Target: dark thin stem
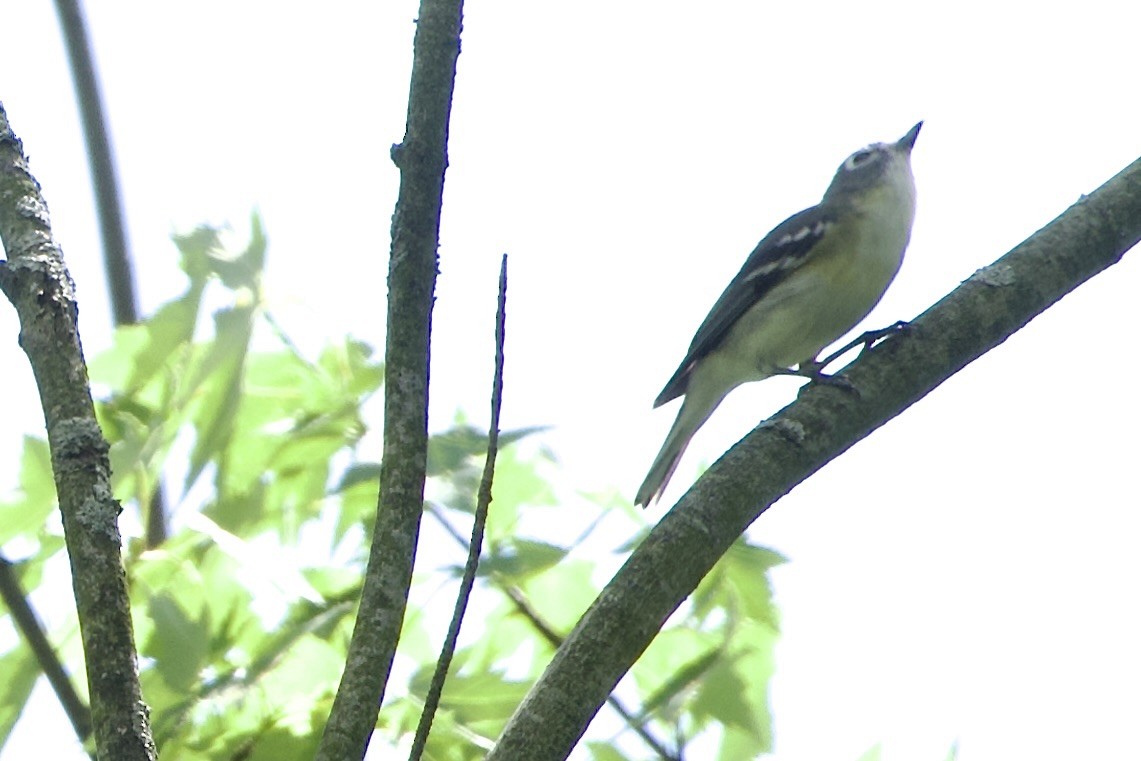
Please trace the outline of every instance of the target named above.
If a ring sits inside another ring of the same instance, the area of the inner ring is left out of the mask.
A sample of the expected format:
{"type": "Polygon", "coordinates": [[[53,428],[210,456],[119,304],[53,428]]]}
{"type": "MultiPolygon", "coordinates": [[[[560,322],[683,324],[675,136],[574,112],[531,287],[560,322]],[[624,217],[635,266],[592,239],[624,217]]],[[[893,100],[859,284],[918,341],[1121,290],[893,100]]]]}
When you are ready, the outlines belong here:
{"type": "Polygon", "coordinates": [[[54,0],[70,64],[88,155],[103,246],[105,271],[115,326],[138,322],[138,309],[133,272],[131,266],[120,194],[107,124],[84,16],[77,0],[54,0]]]}
{"type": "Polygon", "coordinates": [[[491,491],[498,448],[499,424],[502,404],[507,272],[507,254],[502,257],[499,281],[499,289],[495,331],[495,363],[491,399],[491,417],[485,463],[480,482],[471,538],[468,544],[468,554],[453,615],[428,691],[409,757],[411,761],[418,761],[422,756],[456,647],[462,623],[474,584],[492,495],[491,491]]]}
{"type": "Polygon", "coordinates": [[[57,655],[47,638],[44,629],[13,571],[13,565],[0,553],[0,596],[8,609],[17,628],[26,641],[64,709],[80,741],[85,743],[91,733],[91,721],[90,710],[79,696],[57,655]]]}
{"type": "Polygon", "coordinates": [[[155,485],[155,490],[152,496],[146,512],[145,541],[148,549],[153,549],[161,545],[167,537],[165,498],[161,478],[155,485]]]}
{"type": "MultiPolygon", "coordinates": [[[[102,243],[104,268],[114,325],[135,324],[139,319],[139,310],[121,196],[106,118],[84,16],[78,0],[56,0],[55,4],[70,64],[88,156],[102,243]]],[[[165,498],[160,480],[156,487],[148,506],[139,506],[145,513],[145,540],[148,548],[156,548],[167,539],[165,498]]]]}

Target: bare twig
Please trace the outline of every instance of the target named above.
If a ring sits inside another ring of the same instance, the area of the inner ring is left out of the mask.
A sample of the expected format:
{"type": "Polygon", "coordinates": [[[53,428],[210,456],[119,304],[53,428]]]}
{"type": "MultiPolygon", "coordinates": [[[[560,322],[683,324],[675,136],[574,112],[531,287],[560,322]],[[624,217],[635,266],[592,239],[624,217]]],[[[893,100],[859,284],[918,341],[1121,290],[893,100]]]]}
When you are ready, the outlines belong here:
{"type": "Polygon", "coordinates": [[[318,761],[342,761],[363,756],[378,715],[404,617],[422,514],[427,448],[427,417],[431,314],[433,307],[442,194],[447,160],[447,139],[463,5],[462,0],[421,0],[415,40],[405,139],[391,153],[402,177],[392,225],[385,360],[385,421],[378,510],[359,609],[341,681],[317,753],[318,761]]]}
{"type": "Polygon", "coordinates": [[[20,141],[10,129],[6,114],[0,105],[0,237],[10,259],[0,263],[0,288],[15,307],[21,323],[20,343],[30,361],[44,413],[56,487],[70,563],[86,663],[96,749],[101,758],[130,761],[155,759],[146,705],[142,701],[125,575],[120,556],[121,541],[117,520],[121,508],[111,493],[108,445],[95,417],[77,323],[78,310],[73,284],[60,251],[52,238],[46,204],[28,167],[20,141]]]}
{"type": "Polygon", "coordinates": [[[495,363],[491,399],[491,416],[485,462],[479,486],[471,538],[468,544],[468,554],[454,611],[438,661],[429,686],[409,757],[411,761],[419,761],[423,753],[451,662],[454,655],[461,626],[474,583],[479,560],[490,502],[496,456],[498,451],[499,425],[502,402],[507,271],[507,254],[502,259],[499,281],[498,304],[495,329],[495,363]]]}

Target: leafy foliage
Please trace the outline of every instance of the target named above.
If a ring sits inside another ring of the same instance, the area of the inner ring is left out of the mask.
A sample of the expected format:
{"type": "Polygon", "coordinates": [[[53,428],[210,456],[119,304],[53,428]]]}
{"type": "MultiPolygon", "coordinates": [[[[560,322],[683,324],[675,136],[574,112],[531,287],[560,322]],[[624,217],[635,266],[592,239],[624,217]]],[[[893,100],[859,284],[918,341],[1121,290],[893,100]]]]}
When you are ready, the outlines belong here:
{"type": "MultiPolygon", "coordinates": [[[[144,694],[152,710],[154,736],[164,759],[311,759],[343,666],[375,506],[379,466],[360,455],[373,451],[364,405],[382,387],[383,369],[368,346],[351,338],[332,342],[308,358],[281,332],[263,303],[260,283],[267,242],[257,217],[244,250],[227,253],[218,230],[203,228],[177,238],[187,289],[144,323],[119,329],[111,349],[91,363],[92,379],[104,393],[97,410],[112,447],[115,492],[131,515],[147,507],[160,482],[173,491],[172,536],[159,548],[131,539],[126,555],[144,694]]],[[[552,457],[532,444],[533,428],[504,433],[479,584],[425,757],[460,760],[482,758],[565,634],[595,597],[617,552],[646,530],[643,515],[615,495],[563,496],[552,457]]],[[[741,541],[704,582],[618,689],[625,709],[598,719],[614,741],[588,743],[590,757],[607,761],[647,757],[647,737],[678,748],[696,742],[719,749],[709,757],[746,758],[770,749],[772,724],[766,698],[779,622],[766,574],[782,557],[741,541]]],[[[395,674],[405,683],[390,685],[373,747],[403,748],[415,727],[463,558],[487,434],[458,419],[454,427],[431,436],[424,542],[395,674]]],[[[45,562],[63,562],[48,453],[44,441],[26,439],[16,494],[0,501],[0,543],[22,558],[21,577],[29,592],[38,589],[45,562]]],[[[38,668],[19,643],[0,656],[0,740],[4,740],[27,700],[38,668]]],[[[71,620],[55,632],[73,673],[82,673],[71,620]]]]}

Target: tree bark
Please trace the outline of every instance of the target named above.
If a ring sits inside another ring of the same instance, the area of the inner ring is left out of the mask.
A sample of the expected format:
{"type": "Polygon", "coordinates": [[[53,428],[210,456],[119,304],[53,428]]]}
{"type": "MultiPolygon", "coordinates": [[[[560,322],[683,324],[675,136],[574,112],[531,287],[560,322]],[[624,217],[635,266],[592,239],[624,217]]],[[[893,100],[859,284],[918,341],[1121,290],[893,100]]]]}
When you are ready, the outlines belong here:
{"type": "Polygon", "coordinates": [[[0,263],[0,288],[15,307],[21,323],[20,344],[30,360],[43,408],[55,482],[62,516],[86,664],[96,748],[99,758],[129,761],[155,759],[146,704],[142,701],[125,574],[120,557],[121,541],[117,521],[121,508],[110,490],[109,446],[96,420],[77,324],[78,308],[72,281],[61,252],[52,237],[46,205],[4,111],[0,105],[0,235],[9,259],[0,263]]]}
{"type": "Polygon", "coordinates": [[[392,223],[385,363],[385,421],[378,510],[359,611],[342,678],[316,757],[323,761],[342,761],[363,756],[379,712],[405,612],[422,513],[427,450],[427,418],[431,318],[437,269],[437,252],[444,177],[447,165],[447,140],[462,15],[462,0],[422,0],[416,29],[405,139],[392,149],[392,159],[401,171],[400,189],[392,223]]]}

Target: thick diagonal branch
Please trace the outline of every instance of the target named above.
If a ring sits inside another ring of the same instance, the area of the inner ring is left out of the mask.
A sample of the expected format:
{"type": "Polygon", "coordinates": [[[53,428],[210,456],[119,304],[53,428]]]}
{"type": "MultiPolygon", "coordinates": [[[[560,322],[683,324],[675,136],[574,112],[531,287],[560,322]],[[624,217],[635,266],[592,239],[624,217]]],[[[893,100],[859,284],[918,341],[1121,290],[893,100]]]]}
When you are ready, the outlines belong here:
{"type": "Polygon", "coordinates": [[[1138,160],[992,265],[981,270],[912,323],[912,328],[865,353],[843,374],[860,393],[815,385],[807,386],[796,402],[768,420],[722,456],[659,523],[591,606],[513,716],[488,759],[542,761],[566,758],[611,690],[657,634],[664,621],[692,591],[732,543],[762,512],[821,467],[934,389],[954,373],[999,344],[1070,291],[1119,260],[1141,237],[1141,164],[1138,160]]]}

